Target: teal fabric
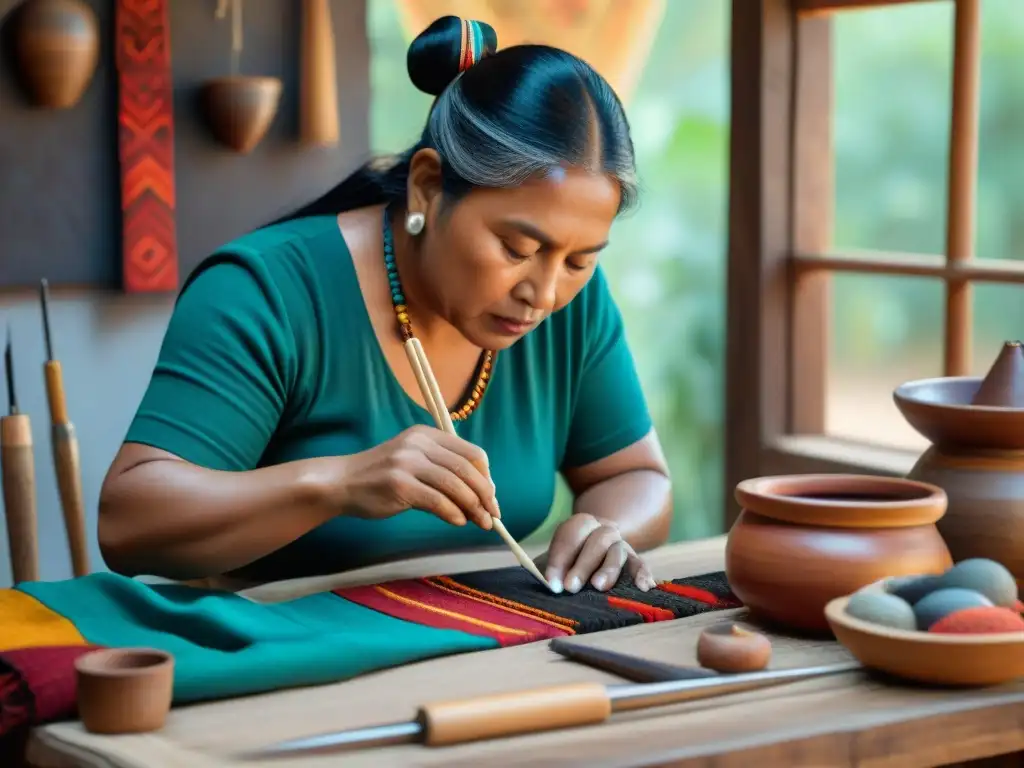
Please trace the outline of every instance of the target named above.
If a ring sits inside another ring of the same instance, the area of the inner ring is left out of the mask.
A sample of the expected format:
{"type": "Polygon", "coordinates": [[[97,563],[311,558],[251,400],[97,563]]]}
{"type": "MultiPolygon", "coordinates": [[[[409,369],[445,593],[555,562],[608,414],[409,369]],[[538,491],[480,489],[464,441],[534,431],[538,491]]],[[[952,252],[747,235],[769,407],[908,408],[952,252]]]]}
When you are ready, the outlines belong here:
{"type": "MultiPolygon", "coordinates": [[[[227,245],[193,272],[180,294],[151,381],[125,439],[154,446],[210,469],[240,471],[304,458],[357,453],[380,444],[415,424],[432,424],[429,414],[405,393],[389,367],[370,322],[352,260],[334,217],[311,217],[258,230],[227,245]]],[[[516,539],[525,538],[545,521],[553,502],[557,472],[564,468],[589,464],[630,445],[649,433],[651,421],[617,309],[600,268],[575,300],[498,356],[490,385],[476,412],[456,426],[460,435],[487,450],[505,525],[516,539]]],[[[422,511],[413,510],[386,520],[334,519],[246,569],[245,576],[269,580],[329,572],[423,552],[495,546],[495,535],[474,526],[454,527],[422,511]]]]}
{"type": "Polygon", "coordinates": [[[323,684],[382,669],[445,655],[499,647],[496,640],[451,630],[430,628],[397,619],[358,605],[332,593],[321,593],[283,603],[261,605],[231,593],[174,585],[150,585],[119,575],[100,573],[61,582],[26,582],[17,588],[72,622],[88,642],[104,646],[140,646],[160,648],[175,655],[174,701],[180,703],[251,694],[289,687],[323,684]]]}

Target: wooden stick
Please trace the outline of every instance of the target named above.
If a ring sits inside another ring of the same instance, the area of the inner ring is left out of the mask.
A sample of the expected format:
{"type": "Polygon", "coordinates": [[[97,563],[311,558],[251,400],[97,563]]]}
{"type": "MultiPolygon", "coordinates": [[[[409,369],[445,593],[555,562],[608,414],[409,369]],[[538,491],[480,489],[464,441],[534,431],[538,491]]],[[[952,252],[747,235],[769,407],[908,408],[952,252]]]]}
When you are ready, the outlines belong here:
{"type": "Polygon", "coordinates": [[[304,143],[316,145],[336,145],[340,138],[336,62],[336,46],[328,0],[304,0],[302,10],[300,97],[300,127],[301,139],[304,143]]]}
{"type": "MultiPolygon", "coordinates": [[[[437,428],[449,434],[457,434],[449,411],[421,344],[417,338],[409,338],[404,346],[422,393],[427,408],[434,420],[437,428]]],[[[520,564],[540,582],[551,590],[551,586],[529,556],[507,530],[500,519],[492,516],[492,526],[513,553],[520,564]]],[[[477,467],[489,477],[489,467],[477,467]]]]}
{"type": "Polygon", "coordinates": [[[4,363],[8,393],[8,415],[0,419],[0,472],[2,476],[4,509],[13,580],[15,584],[26,581],[37,581],[39,576],[38,531],[32,431],[29,416],[20,412],[15,388],[10,330],[9,327],[4,357],[4,363]]]}
{"type": "Polygon", "coordinates": [[[74,576],[79,577],[90,573],[85,521],[85,508],[82,488],[79,446],[74,426],[69,418],[63,381],[61,363],[54,356],[49,313],[48,281],[44,278],[40,284],[40,299],[47,359],[44,365],[44,377],[51,424],[51,449],[74,576]]]}

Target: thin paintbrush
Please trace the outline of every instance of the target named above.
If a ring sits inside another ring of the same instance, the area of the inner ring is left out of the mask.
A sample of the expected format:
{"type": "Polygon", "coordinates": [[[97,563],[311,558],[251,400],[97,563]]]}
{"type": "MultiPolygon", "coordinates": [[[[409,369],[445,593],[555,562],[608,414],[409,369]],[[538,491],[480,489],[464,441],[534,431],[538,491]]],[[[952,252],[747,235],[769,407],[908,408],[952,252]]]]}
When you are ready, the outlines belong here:
{"type": "Polygon", "coordinates": [[[15,385],[11,333],[8,325],[4,359],[9,408],[8,415],[0,418],[0,471],[3,483],[4,509],[13,579],[15,583],[38,580],[38,542],[33,445],[30,418],[19,410],[15,385]]]}
{"type": "MultiPolygon", "coordinates": [[[[427,408],[434,420],[437,428],[450,434],[456,434],[453,422],[424,351],[418,339],[414,337],[405,342],[405,350],[415,375],[427,408]]],[[[550,590],[550,585],[529,556],[505,528],[500,518],[492,517],[492,526],[513,553],[520,564],[536,579],[550,590]]],[[[484,474],[489,476],[488,467],[478,467],[484,474]]]]}
{"type": "Polygon", "coordinates": [[[40,299],[47,359],[43,366],[51,425],[51,448],[74,575],[81,576],[88,574],[90,569],[85,528],[84,500],[82,491],[79,447],[74,427],[69,419],[64,388],[61,363],[54,357],[49,310],[48,280],[42,279],[40,285],[40,299]]]}

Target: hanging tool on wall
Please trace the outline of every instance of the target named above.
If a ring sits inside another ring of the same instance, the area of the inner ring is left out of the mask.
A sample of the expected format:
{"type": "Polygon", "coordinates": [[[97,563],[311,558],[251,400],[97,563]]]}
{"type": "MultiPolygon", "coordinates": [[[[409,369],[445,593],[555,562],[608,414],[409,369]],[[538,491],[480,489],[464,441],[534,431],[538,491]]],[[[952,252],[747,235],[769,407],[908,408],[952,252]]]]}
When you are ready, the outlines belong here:
{"type": "Polygon", "coordinates": [[[302,143],[325,146],[338,144],[340,134],[337,85],[336,46],[328,0],[304,0],[302,10],[300,97],[300,133],[302,143]]]}
{"type": "Polygon", "coordinates": [[[4,360],[8,397],[8,414],[0,419],[0,477],[2,475],[4,508],[13,580],[15,584],[25,581],[36,581],[39,577],[38,534],[32,433],[29,415],[20,412],[15,387],[11,334],[8,326],[4,360]]]}
{"type": "Polygon", "coordinates": [[[49,314],[48,280],[43,279],[40,284],[40,298],[47,360],[44,364],[45,383],[51,424],[51,447],[74,575],[78,577],[86,575],[90,571],[85,528],[85,518],[81,476],[79,447],[74,427],[69,419],[64,388],[61,362],[54,357],[49,314]]]}

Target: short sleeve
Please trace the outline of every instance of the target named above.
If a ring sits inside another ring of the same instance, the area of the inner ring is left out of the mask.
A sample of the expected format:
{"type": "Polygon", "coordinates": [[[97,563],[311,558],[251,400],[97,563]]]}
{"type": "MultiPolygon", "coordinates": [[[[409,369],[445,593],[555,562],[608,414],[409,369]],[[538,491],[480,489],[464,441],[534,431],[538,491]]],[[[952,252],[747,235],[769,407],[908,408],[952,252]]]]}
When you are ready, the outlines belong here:
{"type": "Polygon", "coordinates": [[[573,324],[579,326],[580,332],[577,337],[583,340],[572,402],[572,411],[566,447],[562,465],[567,468],[583,466],[606,457],[633,444],[649,433],[652,422],[626,336],[620,312],[610,292],[604,273],[599,269],[573,303],[579,302],[573,324]]]}
{"type": "Polygon", "coordinates": [[[152,377],[125,440],[150,445],[207,468],[240,471],[255,468],[284,414],[295,373],[296,345],[289,326],[286,309],[265,264],[258,257],[218,253],[193,273],[180,293],[167,328],[152,377]]]}

